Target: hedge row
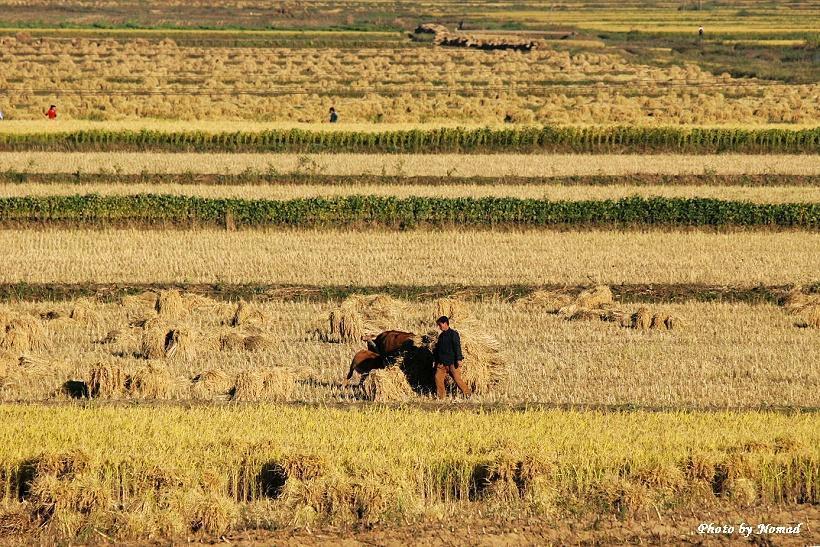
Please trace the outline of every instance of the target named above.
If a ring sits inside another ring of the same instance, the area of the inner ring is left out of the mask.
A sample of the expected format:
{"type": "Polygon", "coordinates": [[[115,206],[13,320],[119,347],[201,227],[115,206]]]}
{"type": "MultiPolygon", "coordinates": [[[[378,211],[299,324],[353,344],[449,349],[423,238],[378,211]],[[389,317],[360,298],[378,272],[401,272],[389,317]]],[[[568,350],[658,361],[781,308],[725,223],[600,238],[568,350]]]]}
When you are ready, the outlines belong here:
{"type": "Polygon", "coordinates": [[[519,127],[503,129],[479,128],[444,128],[365,132],[361,131],[317,131],[293,129],[252,132],[212,133],[196,131],[112,131],[100,130],[22,134],[0,133],[0,150],[122,151],[324,152],[423,153],[452,152],[571,152],[584,153],[629,152],[715,153],[726,152],[761,153],[817,153],[820,149],[820,127],[796,130],[785,129],[694,128],[611,126],[607,127],[519,127]]]}
{"type": "Polygon", "coordinates": [[[33,197],[0,198],[0,222],[35,223],[122,224],[126,223],[157,224],[251,226],[308,226],[371,225],[395,228],[409,228],[420,225],[525,226],[580,225],[744,227],[791,227],[809,229],[820,229],[820,204],[802,203],[767,204],[709,199],[645,198],[634,197],[617,200],[585,201],[556,201],[509,198],[457,198],[356,196],[333,198],[305,198],[286,200],[217,199],[197,197],[147,194],[124,196],[91,195],[33,197]]]}

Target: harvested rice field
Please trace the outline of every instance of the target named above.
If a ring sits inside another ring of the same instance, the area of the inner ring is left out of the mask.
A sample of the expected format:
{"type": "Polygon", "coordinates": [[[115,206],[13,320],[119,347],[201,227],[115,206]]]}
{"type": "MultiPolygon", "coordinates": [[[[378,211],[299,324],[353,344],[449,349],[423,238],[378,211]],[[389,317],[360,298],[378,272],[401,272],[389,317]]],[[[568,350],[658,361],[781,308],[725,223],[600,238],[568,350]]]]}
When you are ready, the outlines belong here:
{"type": "Polygon", "coordinates": [[[570,201],[587,200],[616,200],[628,197],[702,198],[763,203],[820,202],[820,186],[776,186],[754,187],[722,186],[636,186],[632,185],[586,186],[581,185],[567,186],[528,184],[478,185],[445,183],[433,186],[394,184],[369,184],[329,185],[313,184],[261,185],[131,184],[0,184],[0,197],[76,195],[93,194],[108,195],[160,194],[202,197],[277,200],[347,196],[379,196],[403,198],[412,197],[506,197],[570,201]]]}
{"type": "Polygon", "coordinates": [[[221,230],[129,230],[21,229],[0,231],[0,248],[16,250],[5,257],[0,283],[230,283],[376,287],[390,285],[529,285],[552,284],[696,283],[745,286],[816,283],[820,240],[818,233],[790,232],[738,232],[734,233],[670,232],[567,231],[415,230],[400,232],[368,230],[247,230],[232,232],[221,230]]]}
{"type": "Polygon", "coordinates": [[[751,174],[820,175],[820,158],[816,153],[811,155],[746,155],[734,154],[712,155],[589,155],[555,154],[551,155],[479,154],[462,155],[452,154],[281,154],[215,153],[207,154],[183,153],[39,152],[0,152],[0,172],[110,174],[231,174],[254,173],[355,176],[362,175],[460,177],[542,177],[607,175],[660,174],[682,175],[691,174],[736,175],[751,174]]]}
{"type": "MultiPolygon", "coordinates": [[[[364,322],[353,335],[339,337],[327,321],[339,302],[250,302],[239,305],[172,291],[126,297],[106,305],[85,299],[55,303],[17,304],[3,308],[4,317],[21,332],[0,341],[7,351],[0,379],[0,399],[7,401],[69,400],[79,393],[95,393],[94,399],[249,400],[325,403],[368,400],[366,390],[342,385],[352,355],[362,345],[358,337],[391,327],[424,335],[447,301],[404,301],[383,297],[360,311],[364,322]],[[281,386],[247,393],[244,382],[268,371],[282,371],[281,386]],[[169,352],[166,334],[179,332],[179,349],[169,352]],[[126,377],[142,378],[143,385],[127,384],[126,377]],[[19,364],[14,357],[15,350],[26,354],[19,364]],[[29,332],[14,320],[33,325],[29,332]]],[[[820,330],[802,326],[810,317],[773,304],[653,304],[608,302],[590,315],[581,309],[564,309],[575,301],[568,292],[559,291],[546,298],[539,293],[510,301],[456,302],[454,323],[468,345],[478,332],[492,333],[499,348],[505,374],[487,385],[477,378],[475,404],[523,404],[614,406],[687,409],[771,407],[820,408],[820,363],[806,357],[820,352],[820,330]],[[647,314],[646,324],[634,324],[633,314],[647,314]]],[[[430,394],[422,391],[406,401],[430,401],[430,394]]],[[[354,296],[348,302],[370,298],[354,296]]]]}
{"type": "Polygon", "coordinates": [[[437,0],[420,3],[371,0],[248,2],[0,0],[0,459],[0,545],[167,545],[185,543],[256,545],[820,545],[820,71],[817,64],[816,7],[807,3],[566,0],[562,4],[437,0]]]}

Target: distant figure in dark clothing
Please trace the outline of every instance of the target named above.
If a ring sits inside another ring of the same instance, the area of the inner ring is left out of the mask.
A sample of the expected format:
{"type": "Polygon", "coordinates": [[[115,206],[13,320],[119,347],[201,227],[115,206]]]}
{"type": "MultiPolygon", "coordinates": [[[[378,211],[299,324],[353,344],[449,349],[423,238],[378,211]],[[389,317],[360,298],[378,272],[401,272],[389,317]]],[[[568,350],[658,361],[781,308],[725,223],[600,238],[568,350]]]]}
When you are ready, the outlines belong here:
{"type": "Polygon", "coordinates": [[[698,30],[698,34],[701,39],[704,37],[704,27],[702,26],[700,26],[698,30]]]}
{"type": "Polygon", "coordinates": [[[329,111],[329,119],[330,123],[337,123],[338,121],[338,115],[334,107],[331,107],[329,111]]]}
{"type": "Polygon", "coordinates": [[[472,394],[471,389],[466,384],[462,378],[459,368],[463,363],[463,357],[459,333],[450,327],[448,317],[442,316],[436,322],[440,331],[434,352],[435,381],[437,398],[442,399],[446,396],[445,382],[448,373],[463,394],[468,397],[472,394]]]}
{"type": "Polygon", "coordinates": [[[49,109],[46,111],[45,116],[51,120],[53,120],[57,118],[57,114],[56,105],[50,105],[49,109]]]}

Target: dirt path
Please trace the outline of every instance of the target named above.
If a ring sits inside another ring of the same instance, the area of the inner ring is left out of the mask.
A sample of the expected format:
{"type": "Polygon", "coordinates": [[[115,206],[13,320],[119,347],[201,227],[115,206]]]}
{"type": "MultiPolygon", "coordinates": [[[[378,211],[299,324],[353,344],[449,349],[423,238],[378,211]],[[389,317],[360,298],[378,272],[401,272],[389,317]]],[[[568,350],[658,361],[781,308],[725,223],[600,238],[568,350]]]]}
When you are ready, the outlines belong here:
{"type": "Polygon", "coordinates": [[[583,520],[556,520],[538,519],[501,523],[486,519],[471,519],[464,522],[447,521],[402,527],[393,527],[368,530],[323,529],[312,532],[302,531],[252,531],[231,535],[222,540],[234,545],[338,545],[351,546],[370,545],[401,546],[405,545],[434,546],[464,545],[469,546],[576,545],[723,545],[800,546],[820,543],[820,506],[793,506],[789,507],[762,507],[745,510],[731,510],[705,511],[696,516],[689,510],[686,515],[669,513],[658,519],[656,514],[644,520],[633,519],[622,521],[609,517],[600,519],[590,518],[583,520]],[[799,535],[751,533],[748,539],[737,533],[740,523],[752,524],[755,529],[758,524],[786,525],[802,523],[799,535]],[[705,523],[734,525],[735,534],[699,534],[696,529],[705,523]]]}

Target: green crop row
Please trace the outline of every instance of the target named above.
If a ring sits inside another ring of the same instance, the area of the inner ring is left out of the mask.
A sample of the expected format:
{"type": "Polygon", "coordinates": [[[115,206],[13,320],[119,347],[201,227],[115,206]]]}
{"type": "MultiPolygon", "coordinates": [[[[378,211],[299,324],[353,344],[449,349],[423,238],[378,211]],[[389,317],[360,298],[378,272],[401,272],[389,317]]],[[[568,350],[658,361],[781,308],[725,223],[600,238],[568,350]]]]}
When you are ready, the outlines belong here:
{"type": "Polygon", "coordinates": [[[80,151],[191,151],[324,152],[422,153],[517,152],[571,152],[584,153],[629,152],[715,153],[726,152],[761,153],[817,153],[820,149],[820,127],[798,130],[786,129],[695,128],[611,126],[607,127],[517,127],[500,129],[484,128],[445,128],[380,131],[321,131],[290,129],[248,132],[157,131],[153,130],[123,131],[92,130],[69,132],[21,133],[0,133],[0,151],[39,150],[80,151]]]}
{"type": "Polygon", "coordinates": [[[250,226],[310,226],[373,225],[400,229],[423,225],[512,226],[543,226],[566,225],[599,226],[788,227],[808,229],[820,229],[820,204],[802,203],[764,204],[710,199],[644,198],[632,197],[618,200],[582,201],[557,201],[509,198],[460,198],[355,196],[332,198],[303,198],[288,200],[217,199],[186,196],[145,194],[125,196],[90,195],[0,198],[0,223],[58,223],[101,224],[114,223],[250,226]]]}

